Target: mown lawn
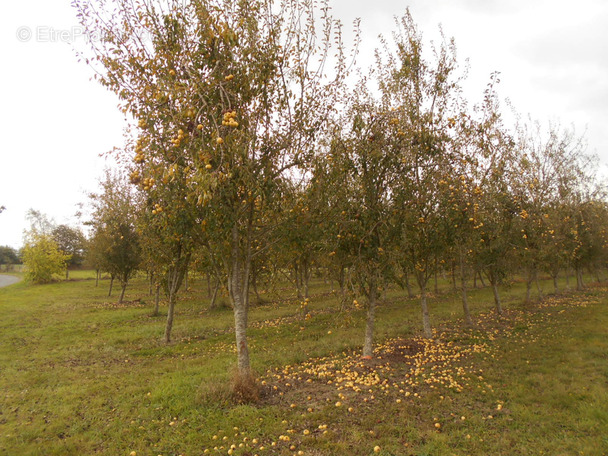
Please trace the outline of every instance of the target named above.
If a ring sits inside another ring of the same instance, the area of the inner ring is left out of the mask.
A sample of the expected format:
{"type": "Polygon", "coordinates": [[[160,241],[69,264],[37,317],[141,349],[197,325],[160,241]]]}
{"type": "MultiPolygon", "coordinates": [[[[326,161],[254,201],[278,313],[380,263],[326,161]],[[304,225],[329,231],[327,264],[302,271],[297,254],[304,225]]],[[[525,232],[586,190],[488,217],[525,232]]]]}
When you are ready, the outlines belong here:
{"type": "Polygon", "coordinates": [[[418,303],[396,290],[388,292],[378,312],[376,357],[371,361],[360,361],[364,311],[341,311],[329,285],[315,281],[310,302],[311,319],[303,319],[301,305],[288,286],[251,309],[250,336],[252,360],[263,390],[259,403],[236,405],[230,398],[231,374],[235,360],[230,308],[208,309],[205,283],[194,279],[178,304],[173,344],[163,345],[164,317],[151,317],[152,300],[142,277],[126,293],[130,301],[119,307],[107,294],[107,280],[95,288],[94,273],[73,272],[70,281],[41,286],[20,283],[0,290],[0,455],[132,454],[153,456],[217,454],[390,455],[608,455],[608,289],[596,285],[585,292],[550,296],[535,305],[522,305],[523,286],[517,283],[502,292],[506,313],[498,320],[492,312],[491,290],[482,289],[470,292],[476,327],[462,328],[459,296],[445,289],[430,301],[436,334],[433,343],[420,338],[418,303]]]}

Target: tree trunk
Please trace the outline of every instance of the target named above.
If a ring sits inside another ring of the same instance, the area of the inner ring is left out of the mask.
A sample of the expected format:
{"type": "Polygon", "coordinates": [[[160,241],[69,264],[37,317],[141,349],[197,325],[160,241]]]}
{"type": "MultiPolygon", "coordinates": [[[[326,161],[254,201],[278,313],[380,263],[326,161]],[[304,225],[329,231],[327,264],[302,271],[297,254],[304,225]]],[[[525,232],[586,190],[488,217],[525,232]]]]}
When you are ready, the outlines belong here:
{"type": "Polygon", "coordinates": [[[407,270],[407,268],[404,273],[405,275],[405,283],[407,290],[409,299],[414,297],[413,291],[409,280],[409,274],[407,270]]]}
{"type": "Polygon", "coordinates": [[[300,272],[300,271],[297,259],[293,263],[294,278],[297,292],[297,296],[299,300],[302,300],[303,298],[301,287],[300,272]]]}
{"type": "Polygon", "coordinates": [[[455,272],[455,263],[456,262],[452,261],[451,270],[451,274],[453,289],[455,292],[457,289],[456,279],[455,272]]]}
{"type": "Polygon", "coordinates": [[[95,287],[98,287],[100,274],[100,270],[98,269],[96,269],[96,280],[95,287]]]}
{"type": "Polygon", "coordinates": [[[478,274],[481,284],[482,288],[485,288],[486,286],[486,284],[483,277],[481,270],[477,270],[476,273],[477,274],[478,274]]]}
{"type": "Polygon", "coordinates": [[[499,315],[502,315],[503,312],[499,293],[498,286],[495,280],[493,280],[491,284],[493,292],[495,305],[496,310],[499,315]]]}
{"type": "Polygon", "coordinates": [[[461,292],[463,308],[464,315],[465,321],[466,326],[473,326],[473,322],[471,317],[468,300],[467,291],[466,274],[465,267],[464,254],[461,247],[459,254],[459,261],[461,281],[461,292]]]}
{"type": "Polygon", "coordinates": [[[237,349],[237,366],[239,375],[243,378],[249,378],[251,375],[251,371],[247,338],[248,308],[248,297],[249,277],[251,269],[251,254],[249,241],[241,250],[239,239],[238,227],[234,225],[232,231],[232,250],[229,268],[229,291],[233,307],[235,326],[235,334],[237,349]]]}
{"type": "Polygon", "coordinates": [[[583,280],[583,272],[582,268],[578,267],[576,267],[575,271],[577,282],[577,290],[579,291],[583,290],[585,286],[583,280]]]}
{"type": "Polygon", "coordinates": [[[153,295],[154,277],[154,273],[149,273],[148,276],[148,284],[149,286],[148,295],[151,296],[153,295]]]}
{"type": "Polygon", "coordinates": [[[531,291],[533,278],[533,274],[531,273],[530,272],[527,280],[526,283],[526,290],[525,303],[530,303],[531,299],[531,291]]]}
{"type": "Polygon", "coordinates": [[[184,282],[184,286],[187,291],[189,287],[189,277],[188,270],[186,270],[185,275],[184,282]]]}
{"type": "Polygon", "coordinates": [[[111,297],[113,285],[114,280],[114,276],[112,275],[111,274],[111,279],[109,288],[108,297],[111,297]]]}
{"type": "Polygon", "coordinates": [[[153,314],[153,316],[158,316],[159,314],[160,293],[160,284],[156,284],[155,291],[155,304],[153,314]]]}
{"type": "Polygon", "coordinates": [[[121,292],[118,303],[122,305],[123,301],[127,285],[127,282],[122,282],[121,280],[121,292]]]}
{"type": "Polygon", "coordinates": [[[210,309],[214,309],[216,307],[216,303],[218,294],[220,287],[221,282],[219,278],[216,278],[216,281],[214,289],[210,298],[210,309]]]}
{"type": "Polygon", "coordinates": [[[432,338],[432,332],[431,328],[429,312],[427,300],[426,289],[426,283],[420,283],[421,299],[422,319],[424,336],[429,339],[432,338]]]}
{"type": "Polygon", "coordinates": [[[167,319],[164,338],[165,343],[169,343],[171,340],[171,334],[174,316],[174,311],[177,298],[178,292],[183,282],[188,266],[191,254],[189,253],[184,256],[181,247],[177,251],[174,262],[174,265],[169,268],[167,272],[167,285],[166,283],[169,298],[167,319]]]}
{"type": "Polygon", "coordinates": [[[164,338],[165,343],[170,343],[171,339],[171,334],[174,317],[174,312],[176,299],[176,295],[173,293],[169,293],[168,311],[166,324],[164,338]]]}
{"type": "Polygon", "coordinates": [[[554,288],[555,295],[559,293],[558,278],[558,273],[554,273],[552,276],[554,288]]]}
{"type": "Polygon", "coordinates": [[[438,295],[438,261],[436,257],[435,256],[434,267],[435,265],[434,272],[434,291],[435,295],[438,295]]]}
{"type": "Polygon", "coordinates": [[[66,281],[69,280],[69,270],[66,266],[66,270],[65,279],[66,281]]]}
{"type": "Polygon", "coordinates": [[[363,358],[371,359],[373,352],[373,339],[374,333],[375,313],[377,293],[376,281],[372,280],[370,284],[369,295],[369,299],[367,315],[365,336],[365,340],[363,350],[363,358]]]}
{"type": "Polygon", "coordinates": [[[309,286],[310,272],[310,268],[308,262],[309,261],[303,261],[302,268],[302,275],[303,281],[302,279],[304,290],[304,298],[309,298],[309,286]]]}

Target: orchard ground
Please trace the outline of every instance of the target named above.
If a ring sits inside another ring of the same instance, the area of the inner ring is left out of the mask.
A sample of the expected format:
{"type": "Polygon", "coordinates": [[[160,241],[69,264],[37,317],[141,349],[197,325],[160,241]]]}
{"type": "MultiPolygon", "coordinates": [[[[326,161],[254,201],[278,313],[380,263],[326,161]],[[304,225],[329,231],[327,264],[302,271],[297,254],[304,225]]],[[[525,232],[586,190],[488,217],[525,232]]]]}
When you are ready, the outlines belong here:
{"type": "Polygon", "coordinates": [[[308,319],[288,283],[251,308],[249,336],[253,365],[262,388],[259,402],[238,405],[231,396],[231,380],[235,359],[232,310],[225,306],[209,309],[205,281],[193,278],[177,305],[173,344],[163,344],[164,317],[150,317],[153,303],[143,276],[127,289],[127,301],[118,307],[115,297],[107,298],[107,280],[95,287],[94,272],[71,272],[71,280],[37,287],[23,282],[0,289],[0,455],[200,455],[204,454],[263,455],[492,455],[608,455],[608,287],[591,283],[586,291],[551,295],[532,304],[523,305],[524,283],[515,283],[502,291],[505,315],[498,319],[493,312],[491,289],[476,289],[470,294],[475,327],[463,328],[459,295],[445,281],[430,301],[435,333],[433,341],[421,339],[418,299],[408,299],[398,290],[388,290],[377,313],[377,344],[373,360],[360,361],[365,316],[363,309],[342,309],[330,286],[319,279],[312,285],[308,319]]]}

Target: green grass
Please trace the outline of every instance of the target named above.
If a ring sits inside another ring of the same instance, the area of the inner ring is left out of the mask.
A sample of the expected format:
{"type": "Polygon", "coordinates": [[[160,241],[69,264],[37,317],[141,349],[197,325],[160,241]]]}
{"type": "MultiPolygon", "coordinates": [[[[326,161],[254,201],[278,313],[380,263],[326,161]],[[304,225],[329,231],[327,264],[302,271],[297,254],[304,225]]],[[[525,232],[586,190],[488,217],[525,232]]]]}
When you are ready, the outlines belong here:
{"type": "Polygon", "coordinates": [[[209,309],[203,281],[191,280],[191,289],[179,300],[171,345],[163,345],[164,317],[150,317],[153,303],[143,277],[135,280],[122,307],[107,297],[107,279],[95,287],[94,272],[71,271],[69,281],[40,286],[20,282],[0,291],[0,455],[70,455],[74,454],[141,455],[175,455],[226,454],[233,443],[235,455],[272,454],[341,455],[371,455],[376,445],[380,455],[528,455],[608,455],[608,289],[593,287],[583,294],[571,293],[533,305],[522,305],[523,284],[517,283],[502,291],[506,315],[498,321],[492,314],[492,292],[488,289],[470,290],[470,303],[477,327],[462,329],[460,300],[445,280],[440,281],[441,293],[430,300],[433,324],[437,329],[437,341],[425,348],[419,338],[420,315],[417,300],[404,298],[401,291],[389,290],[377,313],[377,357],[363,365],[358,359],[363,337],[364,311],[340,312],[336,299],[320,281],[313,284],[310,306],[314,316],[307,321],[299,317],[299,303],[287,288],[281,298],[251,309],[249,336],[253,367],[265,384],[263,399],[255,405],[235,405],[229,398],[231,373],[235,362],[232,313],[229,308],[209,309]],[[380,382],[353,391],[344,379],[355,372],[359,378],[378,376],[380,382]]]}

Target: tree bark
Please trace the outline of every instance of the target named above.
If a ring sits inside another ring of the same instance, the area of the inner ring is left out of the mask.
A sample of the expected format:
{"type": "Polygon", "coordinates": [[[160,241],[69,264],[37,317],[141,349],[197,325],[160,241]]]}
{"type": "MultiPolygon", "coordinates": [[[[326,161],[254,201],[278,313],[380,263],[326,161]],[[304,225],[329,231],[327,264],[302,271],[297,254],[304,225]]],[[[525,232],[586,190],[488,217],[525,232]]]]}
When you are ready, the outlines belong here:
{"type": "Polygon", "coordinates": [[[422,316],[423,328],[424,336],[429,339],[432,338],[432,331],[430,321],[429,311],[428,307],[426,289],[426,283],[419,283],[420,287],[421,297],[421,304],[422,316]]]}
{"type": "Polygon", "coordinates": [[[539,272],[535,271],[534,276],[534,280],[536,285],[539,298],[540,299],[542,300],[544,296],[543,291],[538,278],[538,273],[539,272]]]}
{"type": "Polygon", "coordinates": [[[583,272],[582,268],[578,267],[576,267],[575,274],[576,272],[577,286],[577,290],[580,291],[584,289],[585,287],[583,280],[583,272]]]}
{"type": "Polygon", "coordinates": [[[461,282],[461,291],[462,301],[465,323],[468,326],[473,326],[473,322],[471,317],[468,300],[467,291],[466,274],[465,267],[464,254],[461,247],[459,254],[459,259],[461,282]]]}
{"type": "Polygon", "coordinates": [[[111,297],[113,285],[114,280],[114,276],[112,275],[111,274],[111,279],[109,288],[108,297],[111,297]]]}
{"type": "Polygon", "coordinates": [[[191,254],[189,253],[184,256],[181,247],[179,247],[175,259],[174,265],[169,268],[167,272],[167,289],[169,298],[168,307],[167,319],[164,338],[165,343],[169,343],[171,340],[171,334],[174,317],[174,311],[177,298],[178,292],[183,282],[188,266],[191,254]]]}
{"type": "Polygon", "coordinates": [[[221,282],[219,278],[220,277],[216,278],[216,282],[211,296],[210,299],[210,309],[214,309],[216,307],[217,303],[217,298],[220,287],[221,282]]]}
{"type": "Polygon", "coordinates": [[[498,286],[495,280],[493,280],[491,284],[493,292],[495,305],[496,310],[499,315],[502,315],[503,312],[499,293],[498,286]]]}
{"type": "Polygon", "coordinates": [[[153,316],[158,316],[159,314],[160,293],[160,284],[156,284],[155,291],[155,304],[153,314],[153,316]]]}
{"type": "Polygon", "coordinates": [[[239,235],[236,223],[232,230],[232,249],[229,270],[229,291],[233,307],[235,326],[235,334],[237,349],[237,366],[239,374],[244,378],[251,377],[251,372],[247,336],[248,310],[248,296],[249,278],[251,267],[251,258],[250,243],[248,238],[245,246],[241,248],[239,245],[239,235]]]}
{"type": "Polygon", "coordinates": [[[363,350],[363,358],[371,358],[373,353],[373,338],[374,334],[375,314],[376,303],[377,293],[376,281],[372,280],[370,284],[369,295],[368,309],[367,314],[365,336],[365,340],[363,350]]]}
{"type": "Polygon", "coordinates": [[[525,303],[530,303],[531,299],[531,295],[532,281],[530,280],[529,279],[526,283],[526,290],[525,303]]]}
{"type": "Polygon", "coordinates": [[[481,270],[478,269],[476,272],[476,274],[478,274],[481,284],[482,288],[485,288],[486,286],[486,284],[483,277],[481,270]]]}
{"type": "Polygon", "coordinates": [[[121,304],[122,304],[124,297],[127,285],[127,282],[121,282],[121,292],[118,303],[121,304]]]}
{"type": "Polygon", "coordinates": [[[169,293],[168,311],[166,325],[165,329],[164,338],[165,343],[170,343],[171,339],[171,334],[174,317],[174,312],[176,299],[176,295],[173,293],[169,293]]]}
{"type": "Polygon", "coordinates": [[[407,270],[407,268],[404,273],[405,277],[405,283],[407,290],[409,299],[414,297],[413,291],[409,280],[409,274],[407,270]]]}
{"type": "Polygon", "coordinates": [[[556,273],[552,275],[552,276],[553,281],[554,289],[555,294],[559,293],[558,278],[558,274],[556,273]]]}
{"type": "Polygon", "coordinates": [[[303,299],[301,284],[300,270],[297,259],[293,261],[294,278],[297,292],[297,296],[299,300],[303,299]]]}
{"type": "Polygon", "coordinates": [[[310,268],[307,260],[304,260],[302,266],[302,279],[304,290],[304,298],[309,298],[309,286],[310,272],[310,268]]]}

